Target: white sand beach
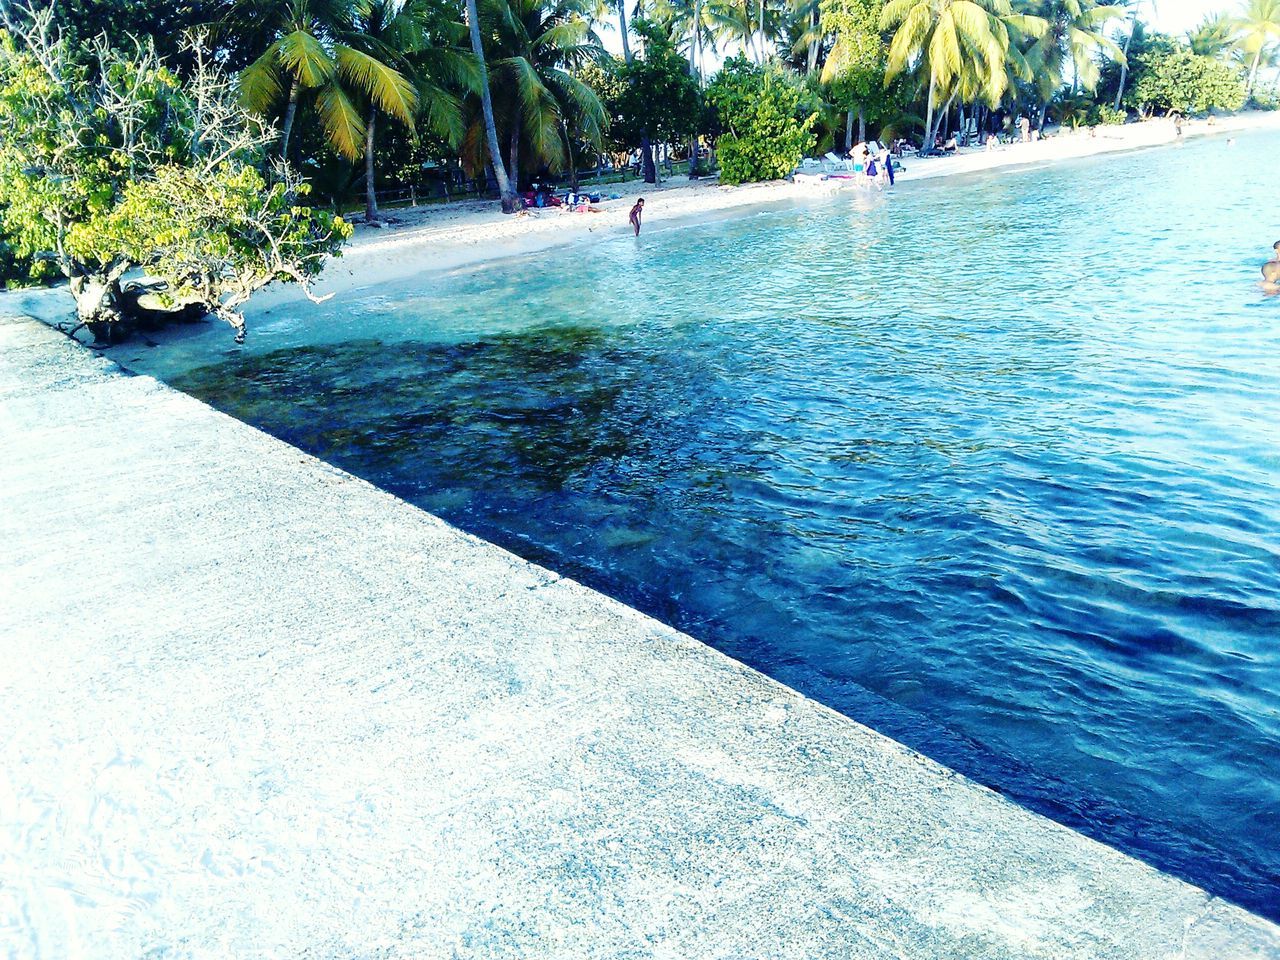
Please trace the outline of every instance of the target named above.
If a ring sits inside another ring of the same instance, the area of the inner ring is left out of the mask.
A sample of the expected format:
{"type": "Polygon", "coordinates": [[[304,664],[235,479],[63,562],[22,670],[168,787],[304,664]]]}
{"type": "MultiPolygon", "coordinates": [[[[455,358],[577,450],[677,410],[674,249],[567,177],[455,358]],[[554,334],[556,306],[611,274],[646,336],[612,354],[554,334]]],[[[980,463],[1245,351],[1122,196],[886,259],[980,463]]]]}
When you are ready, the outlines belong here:
{"type": "MultiPolygon", "coordinates": [[[[840,189],[839,180],[824,183],[780,181],[732,187],[722,186],[714,179],[691,181],[681,176],[655,186],[638,181],[603,186],[604,195],[620,194],[597,205],[598,212],[576,212],[561,208],[531,209],[504,216],[495,201],[470,201],[384,211],[390,223],[378,229],[361,224],[344,256],[327,269],[320,290],[332,294],[426,271],[450,269],[485,260],[526,253],[590,236],[629,230],[628,213],[636,197],[646,197],[645,229],[656,229],[669,222],[711,216],[766,203],[809,198],[840,189]]],[[[905,156],[901,184],[1024,165],[1035,165],[1174,143],[1178,138],[1171,120],[1158,119],[1128,125],[1058,132],[1034,143],[1005,145],[993,150],[972,147],[953,156],[923,159],[905,156]]],[[[1184,122],[1183,137],[1228,136],[1241,131],[1280,127],[1280,112],[1250,112],[1216,119],[1213,125],[1201,119],[1184,122]]],[[[254,305],[259,308],[297,297],[288,287],[260,295],[254,305]]]]}
{"type": "MultiPolygon", "coordinates": [[[[636,197],[646,197],[644,229],[650,231],[772,203],[803,202],[842,190],[841,181],[807,182],[778,181],[729,187],[712,178],[690,181],[681,175],[656,186],[639,181],[602,186],[604,196],[619,195],[595,205],[596,212],[577,212],[562,208],[530,209],[504,216],[496,201],[468,201],[384,210],[385,223],[378,228],[360,224],[342,257],[331,262],[314,290],[324,296],[373,287],[393,280],[530,253],[582,239],[629,232],[628,213],[636,197]]],[[[970,148],[951,156],[922,159],[907,155],[899,185],[1013,167],[1038,165],[1171,144],[1178,140],[1173,123],[1165,118],[1118,126],[1055,132],[1033,143],[1004,145],[996,149],[970,148]]],[[[1183,122],[1184,139],[1212,136],[1227,138],[1238,132],[1280,128],[1280,112],[1251,111],[1232,116],[1183,122]]],[[[0,301],[11,310],[53,321],[66,317],[71,301],[62,286],[51,290],[19,290],[0,294],[0,301]]],[[[276,285],[257,294],[244,313],[248,317],[303,298],[298,287],[276,285]]]]}

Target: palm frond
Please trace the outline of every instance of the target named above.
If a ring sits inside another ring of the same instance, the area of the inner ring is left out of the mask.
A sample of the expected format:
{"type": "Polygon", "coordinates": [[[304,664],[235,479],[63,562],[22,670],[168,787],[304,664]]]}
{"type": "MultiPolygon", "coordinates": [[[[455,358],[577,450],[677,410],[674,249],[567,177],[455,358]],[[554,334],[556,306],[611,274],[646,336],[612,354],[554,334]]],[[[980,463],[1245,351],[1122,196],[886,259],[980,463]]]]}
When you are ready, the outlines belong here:
{"type": "Polygon", "coordinates": [[[338,83],[328,83],[317,92],[316,104],[328,143],[342,156],[353,161],[362,155],[364,147],[365,124],[359,112],[338,83]]]}
{"type": "Polygon", "coordinates": [[[317,88],[328,82],[334,75],[335,65],[331,56],[319,39],[306,29],[297,29],[280,38],[276,45],[277,55],[281,67],[292,76],[304,88],[317,88]]]}
{"type": "Polygon", "coordinates": [[[372,101],[379,110],[412,128],[417,105],[417,94],[412,84],[398,71],[372,56],[344,45],[336,45],[335,58],[341,76],[372,101]]]}

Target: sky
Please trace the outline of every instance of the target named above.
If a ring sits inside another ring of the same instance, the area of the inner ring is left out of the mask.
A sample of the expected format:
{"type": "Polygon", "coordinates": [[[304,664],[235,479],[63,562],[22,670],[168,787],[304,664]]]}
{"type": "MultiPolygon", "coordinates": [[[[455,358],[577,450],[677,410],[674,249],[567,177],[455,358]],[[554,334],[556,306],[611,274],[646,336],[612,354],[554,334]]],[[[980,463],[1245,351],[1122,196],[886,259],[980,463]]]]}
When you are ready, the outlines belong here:
{"type": "MultiPolygon", "coordinates": [[[[1223,11],[1235,14],[1243,8],[1245,0],[1143,0],[1142,18],[1160,32],[1182,35],[1195,26],[1208,14],[1223,11]]],[[[613,53],[621,54],[621,44],[616,27],[611,23],[610,28],[601,31],[605,47],[613,53]]]]}
{"type": "Polygon", "coordinates": [[[1183,34],[1197,25],[1208,14],[1220,12],[1238,13],[1244,5],[1243,0],[1145,0],[1143,14],[1143,18],[1153,25],[1159,31],[1178,35],[1183,34]]]}

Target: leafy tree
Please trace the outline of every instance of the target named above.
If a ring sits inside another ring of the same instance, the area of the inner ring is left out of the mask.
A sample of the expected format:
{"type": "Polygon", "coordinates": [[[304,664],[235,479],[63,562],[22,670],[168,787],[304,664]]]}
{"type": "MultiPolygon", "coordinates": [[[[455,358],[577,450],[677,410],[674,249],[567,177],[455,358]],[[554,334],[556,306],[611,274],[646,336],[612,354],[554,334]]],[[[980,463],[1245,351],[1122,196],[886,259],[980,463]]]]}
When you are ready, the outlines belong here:
{"type": "Polygon", "coordinates": [[[603,58],[596,62],[588,63],[577,72],[578,78],[592,90],[601,104],[605,119],[603,130],[603,147],[612,154],[627,154],[633,145],[628,141],[629,129],[622,116],[623,101],[627,88],[627,81],[624,73],[625,59],[616,56],[603,58]]]}
{"type": "Polygon", "coordinates": [[[865,142],[867,118],[879,119],[887,102],[885,75],[886,46],[880,31],[880,21],[884,5],[883,0],[822,0],[822,30],[835,38],[823,68],[822,80],[828,84],[833,101],[847,109],[846,147],[852,146],[852,126],[855,114],[859,123],[858,139],[865,142]]]}
{"type": "Polygon", "coordinates": [[[775,64],[757,65],[741,56],[728,60],[707,91],[708,100],[715,110],[722,133],[717,142],[723,183],[730,184],[782,178],[791,173],[813,142],[812,129],[817,119],[817,113],[804,114],[802,107],[805,97],[801,84],[775,64]]]}
{"type": "Polygon", "coordinates": [[[643,55],[622,66],[619,75],[622,90],[616,106],[614,136],[629,145],[639,145],[642,152],[643,175],[646,182],[655,184],[657,177],[652,148],[653,141],[670,142],[696,134],[703,114],[703,99],[696,80],[691,76],[687,64],[664,33],[653,23],[641,19],[633,21],[633,30],[644,39],[643,55]]]}
{"type": "MultiPolygon", "coordinates": [[[[165,2],[150,0],[58,0],[48,5],[51,26],[66,42],[66,57],[87,66],[99,37],[106,37],[109,45],[121,49],[131,46],[134,37],[150,37],[160,57],[184,74],[190,66],[189,51],[182,40],[188,31],[207,24],[216,17],[218,0],[172,0],[165,2]]],[[[0,13],[4,14],[5,24],[20,47],[24,35],[33,25],[33,13],[42,6],[0,0],[0,13]]]]}
{"type": "Polygon", "coordinates": [[[252,293],[274,281],[298,282],[307,294],[326,257],[337,253],[351,229],[339,219],[303,205],[306,187],[284,164],[263,173],[263,149],[275,133],[241,108],[227,79],[211,66],[198,44],[192,47],[193,72],[186,85],[161,63],[152,46],[139,44],[128,54],[108,47],[102,38],[93,46],[92,69],[75,63],[45,14],[38,16],[20,52],[10,35],[0,32],[0,154],[0,202],[9,241],[19,255],[53,262],[68,279],[81,324],[107,339],[155,307],[214,314],[232,324],[241,340],[245,324],[239,308],[252,293]],[[126,276],[140,270],[146,282],[125,283],[126,276]]]}
{"type": "Polygon", "coordinates": [[[1170,50],[1157,50],[1143,55],[1138,62],[1137,75],[1130,98],[1144,113],[1152,110],[1177,111],[1184,113],[1201,113],[1214,109],[1237,110],[1244,104],[1246,97],[1245,85],[1236,69],[1216,59],[1198,55],[1183,46],[1170,50]]]}

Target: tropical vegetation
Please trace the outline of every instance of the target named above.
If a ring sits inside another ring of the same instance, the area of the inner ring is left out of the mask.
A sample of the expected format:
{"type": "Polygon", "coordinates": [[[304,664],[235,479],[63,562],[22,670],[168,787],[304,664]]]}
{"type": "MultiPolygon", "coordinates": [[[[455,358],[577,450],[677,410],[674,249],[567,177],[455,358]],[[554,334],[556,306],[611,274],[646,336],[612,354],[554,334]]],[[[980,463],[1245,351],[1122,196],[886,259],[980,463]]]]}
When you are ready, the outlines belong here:
{"type": "MultiPolygon", "coordinates": [[[[939,137],[964,140],[1011,132],[1023,116],[1035,127],[1123,122],[1132,116],[1274,105],[1280,62],[1280,0],[1242,0],[1181,38],[1150,31],[1148,0],[575,0],[189,0],[171,5],[142,0],[63,0],[33,12],[5,3],[8,38],[3,50],[8,124],[44,124],[45,136],[70,136],[78,146],[58,159],[86,156],[83,137],[120,138],[118,127],[88,112],[84,130],[56,129],[55,111],[36,117],[28,89],[42,18],[66,65],[65,109],[112,71],[146,70],[176,103],[217,63],[236,102],[235,128],[254,131],[252,142],[228,156],[226,176],[260,177],[255,196],[281,195],[318,234],[342,229],[313,210],[317,205],[376,224],[395,203],[478,194],[501,197],[503,210],[514,213],[535,184],[638,175],[652,182],[680,166],[692,177],[718,165],[725,183],[782,176],[805,154],[847,148],[868,138],[905,138],[927,151],[939,137]]],[[[86,187],[77,168],[52,185],[21,171],[48,167],[22,158],[27,133],[5,141],[11,177],[0,191],[0,282],[46,277],[59,267],[31,231],[42,194],[85,192],[84,215],[102,216],[126,203],[127,181],[115,170],[86,187]]],[[[154,134],[167,163],[189,170],[197,161],[169,140],[168,126],[154,134]]],[[[144,183],[159,183],[159,159],[149,159],[144,183]]],[[[127,204],[134,210],[151,187],[134,187],[127,204]]]]}
{"type": "Polygon", "coordinates": [[[81,324],[108,340],[122,327],[177,312],[215,315],[231,324],[242,339],[245,324],[239,308],[256,291],[274,281],[297,282],[306,291],[328,255],[336,254],[351,230],[339,217],[306,204],[307,186],[287,165],[269,162],[263,150],[276,136],[238,103],[234,86],[193,39],[191,76],[184,81],[161,62],[150,42],[137,41],[131,51],[115,49],[101,37],[84,57],[72,57],[69,45],[52,30],[49,16],[35,18],[20,50],[9,32],[0,31],[0,203],[7,246],[28,271],[54,269],[67,279],[81,324]]]}

